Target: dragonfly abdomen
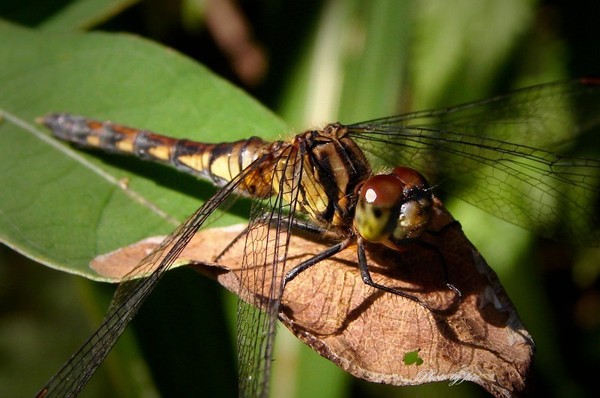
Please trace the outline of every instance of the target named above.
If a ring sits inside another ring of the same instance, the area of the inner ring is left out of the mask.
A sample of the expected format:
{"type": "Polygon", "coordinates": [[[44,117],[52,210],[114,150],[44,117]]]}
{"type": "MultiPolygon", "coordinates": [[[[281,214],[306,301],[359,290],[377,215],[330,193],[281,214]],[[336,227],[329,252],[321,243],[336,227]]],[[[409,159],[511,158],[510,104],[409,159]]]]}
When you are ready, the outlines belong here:
{"type": "Polygon", "coordinates": [[[98,148],[108,152],[134,155],[142,159],[171,165],[182,171],[208,179],[218,186],[222,186],[231,180],[260,155],[270,144],[257,137],[251,138],[229,143],[208,144],[184,139],[173,138],[108,122],[101,122],[68,114],[51,114],[43,117],[41,122],[52,130],[53,134],[59,138],[85,147],[98,148]]]}
{"type": "Polygon", "coordinates": [[[298,209],[318,222],[338,227],[350,225],[356,198],[356,187],[372,173],[364,155],[348,135],[347,129],[339,124],[330,124],[322,130],[312,130],[299,134],[288,142],[279,141],[267,142],[257,137],[226,143],[212,144],[174,138],[109,122],[102,122],[79,116],[58,113],[45,116],[39,121],[51,129],[56,137],[84,147],[101,149],[108,152],[132,155],[142,159],[170,165],[180,170],[209,180],[220,187],[237,178],[235,189],[239,194],[261,199],[280,194],[283,201],[289,204],[297,201],[298,209]]]}

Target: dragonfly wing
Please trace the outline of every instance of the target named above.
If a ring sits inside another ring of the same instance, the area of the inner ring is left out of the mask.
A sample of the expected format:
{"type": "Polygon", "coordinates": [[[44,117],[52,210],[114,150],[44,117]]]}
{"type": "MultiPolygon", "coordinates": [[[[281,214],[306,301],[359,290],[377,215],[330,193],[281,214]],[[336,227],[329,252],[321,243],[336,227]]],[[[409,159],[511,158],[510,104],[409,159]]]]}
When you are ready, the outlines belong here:
{"type": "Polygon", "coordinates": [[[261,184],[272,185],[276,194],[263,201],[254,201],[252,206],[250,221],[245,238],[246,242],[240,279],[240,291],[249,291],[240,295],[237,320],[238,328],[239,397],[267,397],[269,392],[270,367],[273,357],[273,347],[280,302],[283,291],[283,280],[289,241],[299,193],[299,184],[303,170],[302,156],[287,147],[274,161],[269,160],[275,169],[273,180],[263,180],[261,184]]]}
{"type": "Polygon", "coordinates": [[[421,111],[367,121],[351,125],[357,127],[382,126],[435,128],[443,132],[457,132],[468,135],[488,138],[522,144],[537,148],[554,151],[562,144],[571,142],[574,138],[600,125],[600,79],[576,79],[532,86],[501,95],[448,108],[421,111]]]}
{"type": "Polygon", "coordinates": [[[532,87],[504,96],[443,110],[423,112],[376,120],[349,126],[355,140],[367,152],[375,167],[388,167],[403,164],[418,169],[440,190],[450,193],[500,218],[550,238],[571,237],[582,244],[600,245],[599,217],[596,205],[600,197],[600,163],[597,153],[590,155],[596,158],[577,158],[568,156],[569,144],[575,145],[574,138],[589,132],[600,125],[600,85],[576,81],[571,81],[532,87]]]}
{"type": "Polygon", "coordinates": [[[168,237],[131,272],[132,275],[149,275],[144,278],[127,280],[119,285],[116,291],[107,314],[100,326],[72,357],[68,360],[54,377],[38,393],[37,397],[75,397],[83,389],[98,367],[106,357],[126,327],[135,315],[143,302],[147,298],[166,271],[167,272],[192,238],[216,209],[228,198],[235,188],[246,175],[242,173],[221,189],[168,237]]]}

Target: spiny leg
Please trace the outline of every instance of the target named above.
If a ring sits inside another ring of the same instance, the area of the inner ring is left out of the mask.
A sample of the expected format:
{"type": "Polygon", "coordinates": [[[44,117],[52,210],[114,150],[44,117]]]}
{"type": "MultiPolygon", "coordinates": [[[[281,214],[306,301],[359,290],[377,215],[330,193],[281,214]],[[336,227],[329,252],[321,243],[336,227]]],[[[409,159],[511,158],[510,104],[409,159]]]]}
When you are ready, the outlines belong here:
{"type": "Polygon", "coordinates": [[[353,238],[348,238],[332,246],[316,255],[294,267],[285,274],[284,279],[284,286],[296,277],[302,272],[322,261],[338,253],[347,247],[352,242],[353,238]]]}
{"type": "MultiPolygon", "coordinates": [[[[358,264],[362,279],[364,283],[370,286],[399,296],[413,301],[430,311],[434,313],[441,313],[447,311],[434,308],[429,305],[416,296],[409,294],[398,289],[383,285],[373,281],[368,266],[365,251],[363,238],[359,237],[357,240],[358,264]]],[[[448,282],[446,284],[450,290],[454,291],[459,300],[462,295],[458,289],[448,282]]]]}
{"type": "MultiPolygon", "coordinates": [[[[417,243],[423,247],[433,251],[439,255],[443,270],[444,276],[444,282],[448,289],[454,292],[456,296],[455,299],[459,301],[462,300],[462,293],[455,285],[450,282],[448,271],[445,259],[439,248],[433,244],[426,242],[422,240],[418,240],[417,243]]],[[[460,230],[461,225],[458,221],[454,220],[437,231],[427,231],[427,233],[433,236],[437,236],[441,235],[443,231],[452,226],[457,226],[460,230]]]]}
{"type": "Polygon", "coordinates": [[[443,255],[440,251],[438,247],[433,244],[421,240],[417,240],[415,243],[426,249],[430,250],[434,252],[439,256],[444,276],[444,282],[445,286],[455,294],[454,300],[458,302],[462,301],[462,293],[455,285],[450,282],[447,265],[443,255]]]}

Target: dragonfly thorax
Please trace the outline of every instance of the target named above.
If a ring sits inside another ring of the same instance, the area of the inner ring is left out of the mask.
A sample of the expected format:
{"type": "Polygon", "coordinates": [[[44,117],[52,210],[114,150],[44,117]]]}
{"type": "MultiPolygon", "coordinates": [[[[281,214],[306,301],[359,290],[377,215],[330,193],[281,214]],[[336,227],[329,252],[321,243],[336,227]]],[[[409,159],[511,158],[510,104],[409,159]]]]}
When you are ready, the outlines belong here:
{"type": "Polygon", "coordinates": [[[371,168],[363,152],[349,135],[347,127],[337,123],[332,123],[320,130],[313,130],[305,132],[296,136],[291,146],[297,147],[302,159],[303,167],[299,183],[298,209],[320,224],[344,234],[348,232],[352,225],[355,207],[357,200],[357,186],[368,178],[371,174],[371,168]]]}
{"type": "Polygon", "coordinates": [[[403,240],[416,238],[420,236],[428,226],[430,220],[433,197],[426,179],[419,173],[413,169],[404,167],[395,167],[390,174],[375,175],[366,180],[360,188],[354,219],[354,225],[357,232],[368,242],[381,243],[394,247],[403,240]]]}

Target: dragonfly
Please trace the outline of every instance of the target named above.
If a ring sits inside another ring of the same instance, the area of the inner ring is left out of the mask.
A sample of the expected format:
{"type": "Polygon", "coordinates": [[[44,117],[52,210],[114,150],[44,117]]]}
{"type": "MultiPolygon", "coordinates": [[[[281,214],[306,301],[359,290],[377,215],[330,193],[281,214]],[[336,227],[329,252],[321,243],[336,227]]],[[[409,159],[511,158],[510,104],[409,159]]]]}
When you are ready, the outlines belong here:
{"type": "MultiPolygon", "coordinates": [[[[600,126],[600,80],[590,78],[549,83],[518,90],[504,95],[443,109],[415,112],[352,124],[332,123],[320,129],[307,130],[287,140],[268,142],[256,137],[229,143],[212,144],[172,138],[148,131],[63,113],[50,114],[39,119],[58,138],[75,144],[162,163],[213,182],[220,189],[136,267],[137,273],[148,277],[127,279],[119,285],[103,323],[50,381],[38,392],[38,397],[76,396],[86,385],[153,288],[215,211],[236,195],[253,198],[248,225],[236,240],[245,239],[241,279],[268,268],[272,280],[256,300],[240,301],[238,315],[239,396],[262,397],[267,395],[276,324],[281,296],[299,274],[343,250],[356,250],[356,264],[366,285],[415,302],[432,311],[438,311],[411,293],[372,281],[365,257],[366,242],[399,250],[427,233],[430,212],[438,192],[447,192],[509,222],[556,240],[568,239],[584,245],[600,245],[598,206],[600,195],[600,159],[597,152],[582,157],[576,143],[593,134],[594,128],[600,126]],[[333,242],[329,248],[283,273],[290,237],[298,229],[325,236],[333,242]]],[[[445,275],[443,286],[460,301],[461,291],[452,284],[451,275],[445,275]]]]}

